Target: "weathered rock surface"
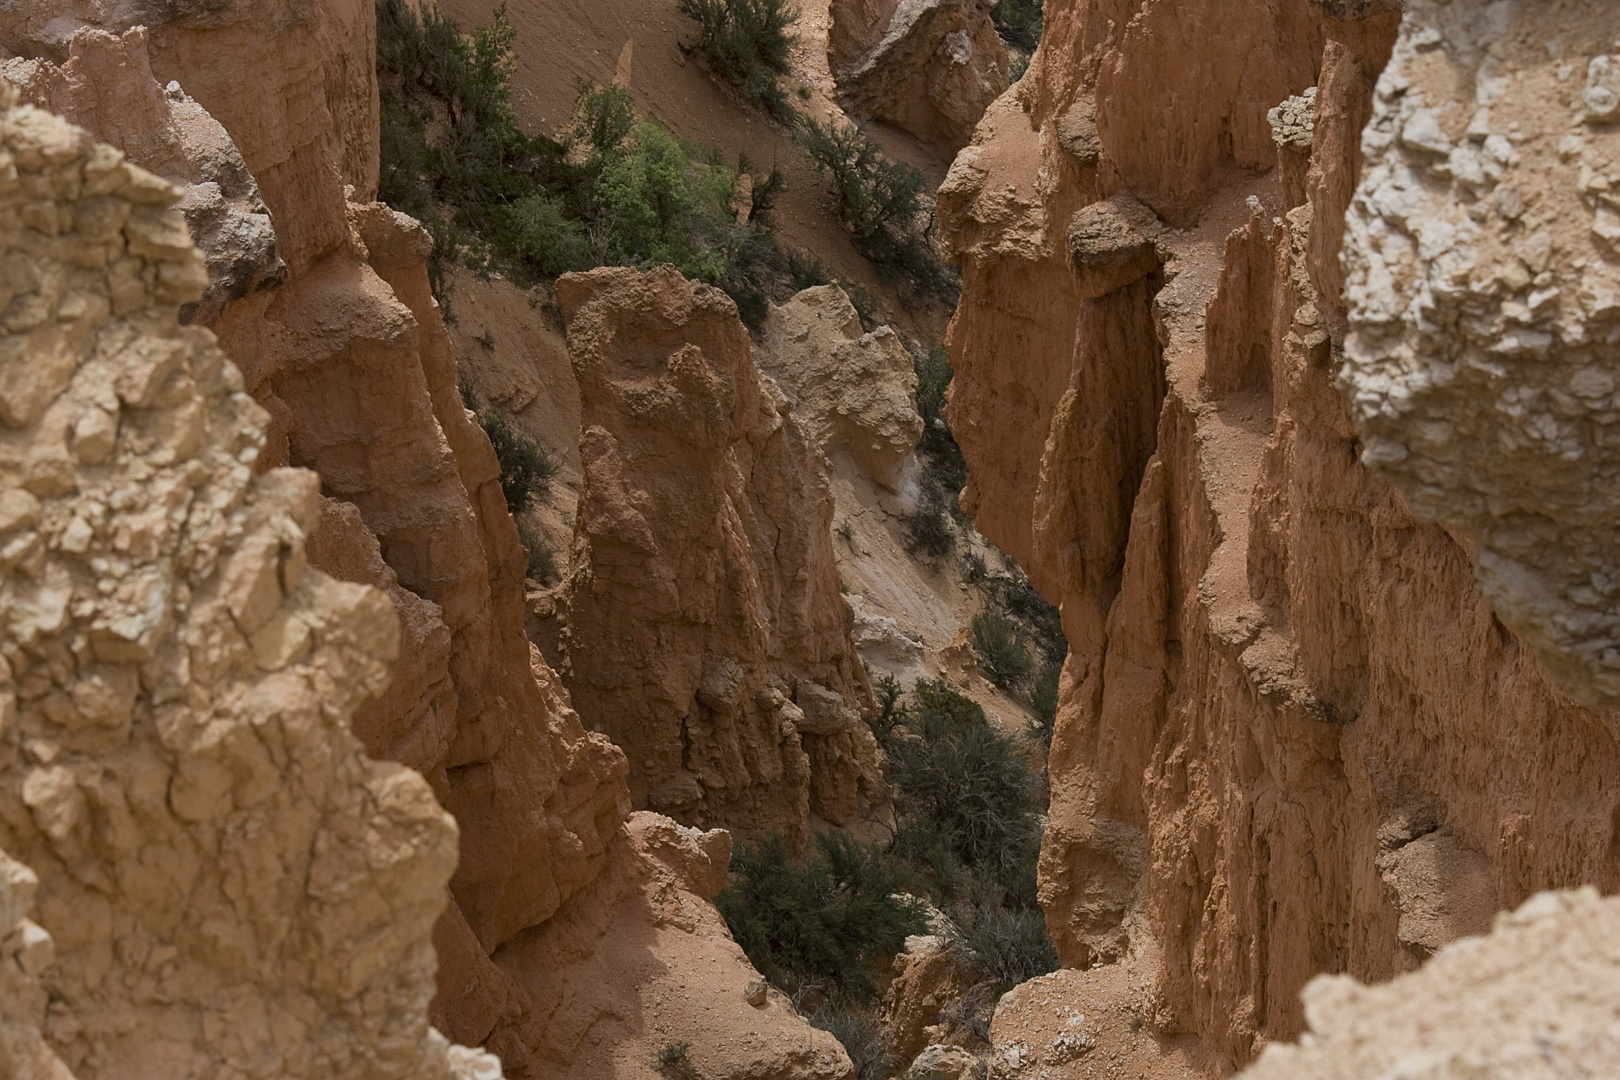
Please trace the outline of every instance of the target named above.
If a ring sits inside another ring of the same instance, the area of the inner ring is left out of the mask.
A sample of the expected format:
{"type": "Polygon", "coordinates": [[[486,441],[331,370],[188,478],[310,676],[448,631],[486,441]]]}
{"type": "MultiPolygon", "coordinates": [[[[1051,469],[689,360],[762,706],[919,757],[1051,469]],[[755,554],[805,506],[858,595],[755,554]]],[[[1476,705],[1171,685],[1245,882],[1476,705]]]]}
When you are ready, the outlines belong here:
{"type": "MultiPolygon", "coordinates": [[[[1149,980],[1169,1031],[1192,1033],[1229,1064],[1243,1064],[1260,1043],[1304,1030],[1297,990],[1322,970],[1374,981],[1400,973],[1496,908],[1548,887],[1620,886],[1614,843],[1620,757],[1610,715],[1569,701],[1521,639],[1491,615],[1465,536],[1415,520],[1404,496],[1362,468],[1355,425],[1333,382],[1348,323],[1337,256],[1361,167],[1361,130],[1378,104],[1373,88],[1395,42],[1399,14],[1391,6],[1268,2],[1140,4],[1126,21],[1110,5],[1056,0],[1046,6],[1046,40],[1028,75],[991,108],[940,193],[943,241],[963,267],[963,299],[951,330],[951,424],[973,472],[965,498],[981,530],[1021,560],[1038,588],[1061,603],[1070,649],[1049,765],[1053,796],[1041,866],[1042,901],[1063,961],[1076,966],[1129,957],[1149,980]],[[1164,267],[1101,296],[1085,296],[1066,240],[1077,211],[1125,193],[1155,212],[1164,267]],[[1315,85],[1308,159],[1296,110],[1315,85]],[[1293,98],[1290,116],[1278,115],[1279,146],[1267,113],[1293,98]],[[1095,123],[1097,158],[1083,151],[1095,123]]],[[[1571,65],[1562,120],[1585,131],[1586,69],[1570,40],[1557,63],[1571,65]]],[[[1456,70],[1437,36],[1422,55],[1423,79],[1456,70]]],[[[1513,113],[1518,75],[1503,75],[1491,117],[1513,113]]],[[[1548,62],[1540,36],[1537,65],[1521,64],[1531,101],[1548,62]]],[[[1527,161],[1538,129],[1518,117],[1527,161]]]]}
{"type": "MultiPolygon", "coordinates": [[[[429,935],[455,861],[455,826],[417,772],[364,757],[346,722],[361,700],[385,687],[399,637],[391,606],[378,590],[335,581],[307,564],[304,542],[319,513],[318,478],[303,469],[252,470],[265,444],[265,417],[207,331],[177,325],[178,305],[197,301],[208,282],[203,262],[188,240],[174,187],[50,114],[26,106],[0,113],[6,177],[0,180],[0,251],[29,281],[11,280],[0,344],[0,500],[5,505],[0,567],[0,847],[38,874],[37,921],[56,943],[54,962],[25,924],[18,961],[51,995],[42,1031],[79,1078],[203,1076],[448,1077],[445,1041],[427,1026],[434,960],[429,935]]],[[[26,873],[7,861],[7,928],[27,898],[26,873]]],[[[54,1075],[39,1054],[21,1070],[54,1075]]]]}
{"type": "Polygon", "coordinates": [[[227,131],[175,83],[161,88],[150,70],[147,29],[140,25],[117,35],[88,27],[78,30],[68,42],[68,60],[60,68],[45,59],[12,59],[0,65],[0,76],[18,85],[26,101],[58,114],[125,152],[130,160],[182,187],[180,207],[209,270],[209,284],[201,302],[181,310],[183,321],[209,324],[219,317],[225,303],[282,283],[287,270],[277,252],[275,231],[257,185],[227,131]]]}
{"type": "Polygon", "coordinates": [[[1009,55],[989,16],[995,0],[832,0],[828,57],[842,106],[854,116],[888,121],[937,146],[947,159],[966,144],[978,119],[1008,84],[1009,55]]]}
{"type": "Polygon", "coordinates": [[[1590,704],[1620,705],[1620,583],[1612,580],[1620,555],[1612,519],[1620,496],[1620,445],[1613,436],[1620,385],[1620,201],[1620,136],[1614,127],[1612,10],[1601,2],[1574,5],[1551,27],[1539,5],[1442,4],[1411,2],[1393,58],[1380,79],[1365,140],[1368,165],[1350,209],[1346,249],[1350,327],[1342,378],[1365,442],[1362,460],[1400,485],[1421,518],[1453,522],[1473,539],[1478,573],[1494,608],[1570,691],[1590,704]]]}
{"type": "Polygon", "coordinates": [[[833,558],[828,467],[778,390],[755,366],[752,346],[729,298],[666,267],[647,273],[618,268],[562,277],[556,286],[582,399],[581,453],[584,469],[567,602],[565,677],[579,711],[626,751],[634,803],[704,827],[725,826],[749,837],[771,830],[802,837],[811,811],[836,824],[886,803],[877,744],[861,716],[871,708],[870,688],[854,649],[833,558]]]}
{"type": "Polygon", "coordinates": [[[891,491],[900,490],[904,465],[922,436],[922,421],[915,408],[917,380],[912,359],[895,332],[885,325],[864,333],[857,312],[845,293],[836,284],[805,289],[783,305],[772,305],[757,358],[761,369],[774,378],[793,404],[793,414],[805,429],[814,447],[830,459],[847,452],[874,482],[891,491]]]}
{"type": "Polygon", "coordinates": [[[15,1080],[72,1080],[71,1073],[51,1049],[41,1033],[48,1016],[48,995],[38,979],[54,960],[54,942],[47,931],[32,920],[38,877],[29,868],[0,852],[0,935],[0,1073],[15,1080]]]}
{"type": "Polygon", "coordinates": [[[1306,1076],[1328,1080],[1407,1076],[1447,1080],[1484,1076],[1503,1080],[1610,1076],[1620,1055],[1620,1029],[1615,1023],[1620,997],[1620,902],[1587,888],[1573,893],[1538,893],[1511,913],[1498,914],[1493,933],[1452,943],[1421,970],[1370,988],[1343,974],[1313,979],[1303,994],[1309,1033],[1299,1046],[1272,1044],[1242,1076],[1246,1080],[1289,1080],[1306,1076]]]}

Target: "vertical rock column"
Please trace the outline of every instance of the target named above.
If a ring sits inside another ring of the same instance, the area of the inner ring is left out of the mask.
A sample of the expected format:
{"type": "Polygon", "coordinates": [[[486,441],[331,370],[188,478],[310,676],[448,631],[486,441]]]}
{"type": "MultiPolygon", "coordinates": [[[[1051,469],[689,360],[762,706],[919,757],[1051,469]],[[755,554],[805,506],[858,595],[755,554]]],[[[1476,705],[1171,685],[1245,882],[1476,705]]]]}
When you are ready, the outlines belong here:
{"type": "Polygon", "coordinates": [[[56,941],[55,959],[39,972],[52,999],[43,1032],[77,1076],[142,1080],[182,1076],[445,1078],[446,1044],[427,1025],[434,964],[430,935],[455,858],[455,825],[412,769],[366,759],[346,722],[361,700],[382,690],[399,642],[393,607],[379,590],[337,582],[308,566],[303,543],[321,508],[315,474],[286,468],[254,475],[267,420],[207,331],[178,326],[177,307],[200,298],[208,277],[177,210],[175,189],[59,119],[27,106],[0,113],[0,697],[0,846],[38,874],[37,921],[56,941]]]}

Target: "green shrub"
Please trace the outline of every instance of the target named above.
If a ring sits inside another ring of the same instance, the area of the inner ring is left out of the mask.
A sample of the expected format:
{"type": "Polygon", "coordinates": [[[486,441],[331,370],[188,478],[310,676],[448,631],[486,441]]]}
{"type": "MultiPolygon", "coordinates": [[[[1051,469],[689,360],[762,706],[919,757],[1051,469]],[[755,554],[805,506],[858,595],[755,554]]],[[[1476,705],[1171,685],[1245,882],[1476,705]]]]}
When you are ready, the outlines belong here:
{"type": "Polygon", "coordinates": [[[691,1043],[683,1041],[678,1043],[665,1043],[659,1050],[655,1057],[655,1064],[659,1073],[670,1080],[693,1080],[696,1076],[695,1070],[688,1058],[691,1043]]]}
{"type": "Polygon", "coordinates": [[[1021,571],[1016,571],[1012,577],[1000,579],[995,585],[994,598],[999,607],[1010,616],[1027,624],[1032,630],[1042,662],[1049,665],[1061,665],[1067,657],[1068,647],[1059,610],[1041,597],[1021,571]]]}
{"type": "Polygon", "coordinates": [[[817,851],[800,865],[791,863],[786,843],[778,836],[766,836],[756,848],[740,847],[733,858],[731,880],[714,901],[739,944],[760,972],[787,991],[811,981],[826,980],[855,1000],[870,1000],[875,993],[872,965],[878,957],[900,951],[907,936],[925,929],[921,904],[898,896],[904,870],[878,848],[866,846],[844,833],[818,834],[817,851]]]}
{"type": "Polygon", "coordinates": [[[1061,665],[1048,665],[1043,668],[1031,687],[1030,704],[1035,715],[1030,724],[1030,732],[1045,745],[1050,745],[1054,733],[1058,702],[1058,694],[1061,665]]]}
{"type": "Polygon", "coordinates": [[[846,1050],[854,1067],[854,1080],[888,1080],[901,1064],[894,1055],[881,1026],[868,1011],[852,1007],[846,1002],[839,1001],[824,1005],[811,1013],[807,1018],[812,1026],[832,1034],[846,1050]]]}
{"type": "Polygon", "coordinates": [[[1028,674],[1032,666],[1028,651],[1020,640],[1016,629],[1010,621],[995,612],[985,611],[974,616],[971,622],[971,632],[973,648],[980,666],[992,684],[1001,689],[1008,689],[1028,674]]]}
{"type": "Polygon", "coordinates": [[[999,984],[1017,984],[1056,970],[1058,966],[1055,946],[1049,936],[1044,915],[1038,907],[1003,907],[986,905],[953,909],[952,928],[948,936],[953,951],[964,968],[999,984]]]}
{"type": "Polygon", "coordinates": [[[736,89],[745,102],[764,109],[781,122],[791,122],[796,114],[778,83],[778,78],[790,72],[789,57],[796,40],[791,31],[799,16],[788,0],[680,0],[679,9],[700,24],[699,41],[688,50],[704,69],[736,89]]]}
{"type": "Polygon", "coordinates": [[[1035,780],[1020,742],[991,726],[979,704],[950,689],[944,682],[922,679],[913,688],[904,723],[919,737],[896,742],[892,748],[890,777],[904,821],[895,847],[900,853],[921,858],[930,865],[936,877],[951,870],[941,860],[948,855],[963,867],[1005,885],[1011,894],[1032,894],[1019,879],[1026,864],[1033,875],[1032,845],[1038,848],[1039,836],[1035,780]]]}
{"type": "MultiPolygon", "coordinates": [[[[749,325],[758,326],[768,309],[767,285],[786,273],[772,237],[762,228],[737,222],[730,204],[738,175],[701,149],[681,144],[652,118],[637,123],[629,93],[624,88],[580,86],[574,121],[563,142],[522,134],[509,98],[515,34],[502,5],[491,26],[475,29],[469,38],[429,4],[418,10],[405,0],[379,0],[377,11],[381,130],[380,199],[424,222],[434,239],[429,269],[437,297],[444,301],[445,265],[454,262],[501,269],[522,286],[595,265],[675,265],[687,276],[716,285],[731,294],[749,325]]],[[[756,187],[767,204],[781,184],[767,175],[756,187]]]]}
{"type": "Polygon", "coordinates": [[[924,554],[937,557],[949,554],[956,547],[957,537],[946,518],[945,500],[936,492],[925,489],[922,499],[922,503],[917,512],[905,518],[910,537],[907,550],[913,554],[924,554]]]}
{"type": "Polygon", "coordinates": [[[1043,22],[1043,0],[1001,0],[992,10],[992,19],[998,33],[1008,45],[1025,53],[1032,53],[1039,44],[1043,22]]]}
{"type": "Polygon", "coordinates": [[[520,541],[527,554],[527,576],[541,584],[548,584],[560,577],[554,551],[541,533],[524,522],[517,522],[520,541]]]}
{"type": "Polygon", "coordinates": [[[853,125],[832,120],[825,124],[806,118],[798,138],[820,171],[829,176],[840,217],[849,229],[856,249],[873,265],[881,278],[899,284],[921,299],[953,304],[959,288],[955,274],[939,258],[931,237],[933,187],[919,169],[889,159],[874,142],[853,125]]]}
{"type": "Polygon", "coordinates": [[[515,514],[527,508],[535,496],[541,493],[560,469],[560,462],[543,446],[516,428],[506,416],[497,410],[491,409],[477,413],[478,419],[490,441],[500,465],[500,484],[510,512],[515,514]]]}

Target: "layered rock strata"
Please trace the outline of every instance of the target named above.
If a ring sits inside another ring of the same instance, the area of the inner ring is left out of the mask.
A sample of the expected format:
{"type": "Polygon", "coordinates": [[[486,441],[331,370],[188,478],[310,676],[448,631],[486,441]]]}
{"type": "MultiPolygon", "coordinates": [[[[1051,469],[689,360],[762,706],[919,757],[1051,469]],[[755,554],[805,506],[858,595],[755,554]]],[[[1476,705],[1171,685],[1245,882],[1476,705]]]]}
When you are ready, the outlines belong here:
{"type": "MultiPolygon", "coordinates": [[[[1543,887],[1619,886],[1620,755],[1609,714],[1575,705],[1550,679],[1527,644],[1496,618],[1473,574],[1473,547],[1463,534],[1420,522],[1404,497],[1361,465],[1362,443],[1334,380],[1350,323],[1337,256],[1362,165],[1362,130],[1375,113],[1418,108],[1374,92],[1397,35],[1397,5],[1282,2],[1119,5],[1070,0],[1047,4],[1045,38],[1029,74],[991,109],[941,191],[942,236],[963,269],[964,294],[948,342],[957,373],[948,413],[973,473],[964,499],[984,532],[1025,563],[1036,586],[1061,605],[1070,647],[1050,763],[1053,797],[1040,873],[1049,926],[1065,965],[1086,966],[1128,956],[1152,974],[1166,1032],[1193,1032],[1232,1065],[1305,1025],[1297,991],[1322,970],[1384,980],[1543,887]]],[[[1587,133],[1585,8],[1575,7],[1556,63],[1572,70],[1560,127],[1587,133]]],[[[1527,160],[1537,134],[1513,94],[1534,94],[1549,54],[1537,37],[1537,66],[1501,67],[1492,114],[1518,126],[1527,160]]],[[[1416,29],[1403,79],[1416,88],[1457,70],[1441,35],[1416,29]]],[[[1419,248],[1371,215],[1400,208],[1362,194],[1358,212],[1390,254],[1419,248]]],[[[1397,189],[1415,212],[1442,178],[1432,171],[1397,189]]],[[[1366,146],[1392,162],[1403,154],[1374,128],[1366,146]]],[[[1458,147],[1469,143],[1454,109],[1439,126],[1458,147]]],[[[1413,6],[1464,21],[1475,5],[1413,6]]],[[[1491,18],[1529,18],[1531,8],[1493,5],[1491,18]]]]}
{"type": "Polygon", "coordinates": [[[947,159],[966,144],[985,109],[1008,85],[1009,55],[989,16],[995,0],[832,0],[827,57],[841,104],[853,116],[887,121],[936,146],[947,159]]]}
{"type": "MultiPolygon", "coordinates": [[[[0,847],[37,874],[37,931],[22,923],[20,951],[4,950],[50,994],[42,1032],[79,1078],[200,1076],[449,1077],[445,1043],[427,1024],[434,960],[430,936],[455,859],[455,826],[416,771],[366,758],[346,723],[359,702],[384,687],[399,641],[391,604],[375,589],[335,581],[308,564],[304,540],[319,518],[318,478],[302,469],[253,470],[265,444],[265,417],[207,331],[178,326],[178,305],[198,301],[209,281],[169,185],[63,121],[28,106],[0,113],[0,245],[7,269],[0,354],[0,847]]],[[[8,1023],[7,1052],[31,1052],[18,1071],[62,1075],[8,1023]]],[[[30,872],[6,860],[7,926],[29,890],[30,872]]]]}
{"type": "Polygon", "coordinates": [[[851,616],[840,595],[832,545],[828,466],[780,391],[755,365],[751,341],[729,298],[666,267],[650,272],[609,268],[560,278],[556,287],[581,395],[580,451],[584,470],[566,604],[565,676],[578,709],[626,751],[633,802],[695,825],[730,827],[752,837],[772,830],[802,840],[811,812],[837,825],[887,804],[879,749],[862,716],[871,708],[870,688],[850,637],[851,616]]]}

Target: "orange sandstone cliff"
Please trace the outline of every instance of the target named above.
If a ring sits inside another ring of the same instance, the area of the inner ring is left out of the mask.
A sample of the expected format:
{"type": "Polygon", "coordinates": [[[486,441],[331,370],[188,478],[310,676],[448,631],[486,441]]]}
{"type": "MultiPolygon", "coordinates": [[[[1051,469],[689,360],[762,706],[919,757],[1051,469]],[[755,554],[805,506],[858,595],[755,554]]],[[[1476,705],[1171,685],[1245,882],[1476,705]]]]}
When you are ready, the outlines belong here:
{"type": "MultiPolygon", "coordinates": [[[[1598,286],[1607,275],[1574,226],[1548,226],[1574,196],[1581,150],[1595,175],[1607,144],[1582,113],[1590,59],[1609,47],[1586,5],[1571,7],[1551,53],[1533,5],[1409,4],[1439,25],[1409,24],[1398,73],[1378,83],[1397,41],[1399,4],[1277,0],[1249,3],[1051,0],[1042,45],[1027,75],[991,108],[939,194],[943,236],[963,270],[964,295],[951,329],[951,423],[973,472],[964,501],[1062,611],[1070,646],[1050,762],[1052,805],[1041,863],[1041,900],[1064,963],[1080,967],[1124,960],[1145,977],[1160,1031],[1195,1033],[1230,1067],[1305,1027],[1299,989],[1324,970],[1377,981],[1410,969],[1453,938],[1490,929],[1492,914],[1550,886],[1619,887],[1620,754],[1613,715],[1572,701],[1517,632],[1556,638],[1586,594],[1565,606],[1504,602],[1525,579],[1493,570],[1536,541],[1487,526],[1530,502],[1531,473],[1478,493],[1461,513],[1414,451],[1402,479],[1416,502],[1366,467],[1396,462],[1387,428],[1361,441],[1375,410],[1364,391],[1351,412],[1336,383],[1348,351],[1347,386],[1367,386],[1380,335],[1400,337],[1415,262],[1438,238],[1383,240],[1473,160],[1483,175],[1459,212],[1492,244],[1519,245],[1522,299],[1483,287],[1502,322],[1477,330],[1483,372],[1508,402],[1513,340],[1534,344],[1547,303],[1574,322],[1580,259],[1598,286]],[[1352,297],[1406,293],[1349,312],[1338,257],[1353,199],[1366,253],[1347,257],[1352,297]],[[1445,107],[1481,62],[1493,108],[1445,107]],[[1406,172],[1358,195],[1363,147],[1406,172]],[[1535,170],[1558,161],[1570,184],[1538,196],[1535,170]],[[1465,44],[1441,48],[1467,20],[1483,20],[1465,44]],[[1505,620],[1498,620],[1475,574],[1476,559],[1505,620]],[[1462,150],[1443,171],[1438,140],[1462,150]],[[1551,97],[1532,109],[1513,94],[1551,97]]],[[[1488,456],[1448,437],[1432,410],[1412,418],[1409,441],[1447,446],[1451,470],[1488,456]]],[[[1600,553],[1576,543],[1551,580],[1585,586],[1600,553]]],[[[1413,303],[1405,340],[1421,341],[1435,315],[1413,303]]],[[[1477,397],[1469,437],[1490,445],[1477,397]]],[[[1609,212],[1593,192],[1577,225],[1609,212]]],[[[1484,246],[1473,281],[1500,264],[1484,246]]],[[[1421,401],[1418,382],[1383,399],[1421,401]]],[[[1571,349],[1559,371],[1591,366],[1571,349]]]]}
{"type": "MultiPolygon", "coordinates": [[[[843,1050],[775,999],[757,1007],[722,981],[678,1008],[641,1001],[654,982],[602,997],[604,950],[646,937],[642,953],[674,981],[722,959],[746,982],[756,977],[709,904],[730,849],[724,832],[663,835],[664,824],[631,821],[624,753],[580,722],[564,688],[523,634],[525,556],[501,494],[495,454],[456,392],[454,358],[426,276],[427,235],[417,224],[367,199],[376,186],[377,128],[371,5],[177,5],[130,27],[138,12],[22,5],[6,14],[0,45],[16,54],[3,72],[37,103],[62,111],[181,187],[185,221],[165,219],[167,243],[179,250],[188,224],[205,249],[179,290],[188,318],[209,323],[269,419],[256,467],[305,466],[320,472],[320,487],[299,488],[298,542],[311,567],[372,587],[372,623],[400,626],[396,652],[364,681],[374,700],[350,702],[354,730],[370,752],[417,769],[459,826],[459,857],[413,879],[428,895],[412,913],[426,917],[450,900],[432,935],[439,969],[431,1019],[454,1040],[499,1051],[509,1075],[587,1076],[601,1064],[576,1034],[621,1024],[615,1044],[642,1068],[693,1016],[726,1017],[761,1036],[729,1047],[726,1067],[785,1076],[846,1074],[843,1050]]],[[[848,814],[872,758],[831,734],[818,761],[826,815],[848,814]]],[[[850,693],[851,705],[828,711],[835,726],[862,704],[864,678],[837,654],[848,633],[844,608],[823,606],[813,614],[833,617],[829,650],[807,657],[805,672],[850,693]]],[[[804,788],[779,791],[784,823],[803,827],[804,788]]],[[[78,1030],[66,1022],[50,1042],[88,1061],[78,1030]]],[[[348,985],[368,972],[333,958],[329,975],[348,985]]],[[[112,943],[101,928],[77,928],[97,943],[87,963],[112,943]]],[[[106,424],[90,417],[85,438],[104,440],[106,424]]],[[[326,1074],[290,1063],[272,1068],[294,1076],[326,1074]]],[[[11,287],[21,304],[37,281],[11,287]]],[[[797,528],[819,520],[794,509],[797,528]]],[[[411,962],[432,963],[422,942],[411,962]]],[[[423,968],[412,992],[428,992],[423,968]]],[[[421,1011],[406,1017],[426,1031],[421,1011]]]]}

